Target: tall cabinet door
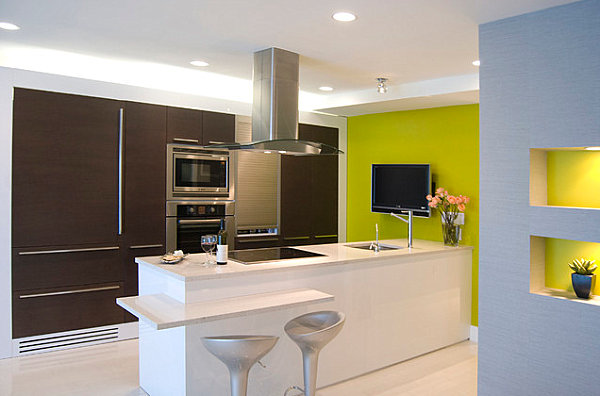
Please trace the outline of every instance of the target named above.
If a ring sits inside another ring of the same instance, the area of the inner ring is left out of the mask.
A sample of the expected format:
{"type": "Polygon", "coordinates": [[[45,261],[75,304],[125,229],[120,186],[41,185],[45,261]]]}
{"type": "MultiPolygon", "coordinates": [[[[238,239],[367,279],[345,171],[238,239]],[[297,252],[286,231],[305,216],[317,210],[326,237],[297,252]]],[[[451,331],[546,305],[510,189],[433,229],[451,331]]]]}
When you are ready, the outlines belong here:
{"type": "Polygon", "coordinates": [[[15,89],[13,109],[13,157],[12,204],[13,228],[12,239],[13,247],[101,244],[116,245],[118,237],[118,193],[119,101],[24,89],[15,89]]]}
{"type": "Polygon", "coordinates": [[[312,234],[314,239],[313,243],[333,243],[338,241],[338,156],[311,157],[311,173],[312,185],[311,204],[312,234]]]}
{"type": "MultiPolygon", "coordinates": [[[[282,244],[288,245],[327,243],[337,242],[338,214],[338,156],[305,156],[301,157],[281,156],[281,222],[282,244]]],[[[313,125],[299,124],[299,139],[319,142],[338,147],[338,129],[313,125]]]]}
{"type": "Polygon", "coordinates": [[[312,207],[311,157],[298,157],[281,155],[281,198],[280,206],[282,245],[294,245],[310,243],[312,232],[310,211],[311,213],[312,207]]]}
{"type": "MultiPolygon", "coordinates": [[[[310,243],[333,243],[338,241],[338,167],[339,156],[314,156],[308,157],[310,162],[310,175],[312,187],[311,192],[311,209],[310,213],[312,238],[310,243]]],[[[338,129],[329,127],[305,124],[299,124],[299,139],[314,141],[338,147],[338,129]]]]}
{"type": "Polygon", "coordinates": [[[134,261],[135,256],[161,255],[165,252],[165,235],[166,219],[165,215],[166,141],[167,108],[163,106],[126,102],[124,106],[124,132],[125,146],[124,187],[124,238],[123,242],[125,295],[137,295],[137,265],[134,261]]]}

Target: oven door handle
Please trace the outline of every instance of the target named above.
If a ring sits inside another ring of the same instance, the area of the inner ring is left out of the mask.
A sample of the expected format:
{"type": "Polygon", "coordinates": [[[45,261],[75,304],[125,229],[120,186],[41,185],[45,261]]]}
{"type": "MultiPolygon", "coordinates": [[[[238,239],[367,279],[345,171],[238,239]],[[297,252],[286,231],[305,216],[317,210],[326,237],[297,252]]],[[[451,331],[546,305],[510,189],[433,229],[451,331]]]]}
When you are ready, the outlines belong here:
{"type": "Polygon", "coordinates": [[[183,219],[178,221],[179,224],[220,224],[221,219],[201,219],[187,220],[183,219]]]}

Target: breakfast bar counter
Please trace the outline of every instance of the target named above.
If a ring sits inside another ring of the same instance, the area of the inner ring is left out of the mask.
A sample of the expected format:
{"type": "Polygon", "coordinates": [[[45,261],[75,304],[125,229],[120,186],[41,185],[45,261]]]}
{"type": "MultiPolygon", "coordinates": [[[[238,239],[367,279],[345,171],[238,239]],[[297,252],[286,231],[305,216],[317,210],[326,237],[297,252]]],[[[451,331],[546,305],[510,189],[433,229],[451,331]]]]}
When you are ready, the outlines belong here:
{"type": "MultiPolygon", "coordinates": [[[[346,313],[346,322],[341,332],[321,353],[318,375],[318,388],[335,383],[468,339],[470,326],[472,249],[468,247],[449,248],[438,242],[415,240],[414,247],[376,252],[349,246],[345,243],[303,246],[296,248],[322,256],[262,262],[250,265],[231,260],[224,266],[204,267],[205,254],[190,255],[177,264],[162,264],[160,256],[136,258],[139,268],[139,296],[118,299],[118,304],[139,317],[140,385],[150,395],[229,395],[228,369],[204,348],[200,337],[231,335],[273,335],[281,337],[273,350],[261,360],[267,367],[255,366],[249,374],[248,396],[282,395],[289,386],[302,384],[302,363],[300,350],[285,334],[283,328],[286,322],[304,313],[323,310],[340,311],[346,313]]],[[[385,245],[406,246],[406,240],[386,240],[385,245]]]]}

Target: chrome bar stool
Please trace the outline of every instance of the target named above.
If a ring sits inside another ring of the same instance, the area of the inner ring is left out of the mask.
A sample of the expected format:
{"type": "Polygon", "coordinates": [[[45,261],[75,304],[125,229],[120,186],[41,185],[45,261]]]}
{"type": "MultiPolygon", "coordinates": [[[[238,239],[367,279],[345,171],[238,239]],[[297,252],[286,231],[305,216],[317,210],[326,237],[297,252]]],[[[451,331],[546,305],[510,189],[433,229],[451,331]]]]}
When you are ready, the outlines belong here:
{"type": "Polygon", "coordinates": [[[234,336],[206,337],[202,338],[202,342],[208,351],[215,356],[225,364],[229,370],[231,389],[231,396],[247,396],[248,373],[252,366],[270,351],[275,345],[279,338],[276,336],[242,336],[236,335],[234,336]]]}
{"type": "Polygon", "coordinates": [[[316,396],[316,386],[318,359],[321,349],[333,339],[342,329],[345,319],[345,314],[340,312],[332,311],[320,311],[302,315],[288,322],[284,328],[288,336],[297,344],[301,351],[303,356],[304,390],[294,386],[287,389],[286,394],[293,389],[302,391],[305,396],[316,396]]]}

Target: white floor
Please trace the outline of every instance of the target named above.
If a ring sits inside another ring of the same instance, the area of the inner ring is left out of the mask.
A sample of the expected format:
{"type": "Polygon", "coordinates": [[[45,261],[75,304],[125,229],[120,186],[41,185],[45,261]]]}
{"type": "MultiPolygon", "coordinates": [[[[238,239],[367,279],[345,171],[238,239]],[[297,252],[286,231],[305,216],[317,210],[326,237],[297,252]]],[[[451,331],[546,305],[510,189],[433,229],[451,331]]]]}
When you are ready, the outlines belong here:
{"type": "MultiPolygon", "coordinates": [[[[64,395],[79,395],[134,396],[147,395],[138,386],[138,365],[137,340],[123,341],[63,351],[0,360],[0,395],[43,395],[47,396],[64,395]]],[[[401,395],[454,396],[475,396],[477,392],[476,388],[477,366],[477,344],[467,341],[333,386],[319,390],[318,396],[390,396],[401,395]]]]}

